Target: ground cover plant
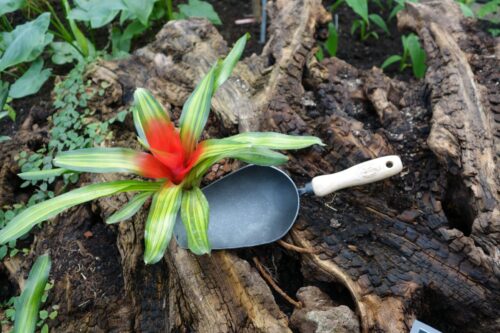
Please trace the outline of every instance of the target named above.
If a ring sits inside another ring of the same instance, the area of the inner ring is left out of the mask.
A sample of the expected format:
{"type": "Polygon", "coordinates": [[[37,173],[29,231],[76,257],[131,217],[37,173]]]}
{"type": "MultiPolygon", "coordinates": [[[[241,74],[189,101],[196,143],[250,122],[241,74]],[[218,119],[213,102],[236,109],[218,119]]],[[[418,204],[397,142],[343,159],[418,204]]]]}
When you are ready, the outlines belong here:
{"type": "Polygon", "coordinates": [[[233,158],[260,165],[276,165],[286,162],[286,156],[271,149],[298,149],[321,143],[318,138],[307,136],[289,136],[277,133],[244,133],[222,139],[210,139],[199,142],[210,108],[211,97],[230,75],[244,48],[248,36],[242,36],[224,60],[214,65],[201,81],[185,103],[181,117],[179,132],[174,126],[165,111],[148,91],[138,88],[135,93],[134,121],[140,142],[151,154],[124,148],[89,148],[58,153],[53,163],[62,169],[35,171],[19,174],[21,178],[32,180],[47,178],[70,171],[103,173],[116,172],[126,172],[161,181],[147,182],[136,180],[127,180],[95,184],[72,191],[28,208],[11,220],[0,232],[0,245],[12,241],[23,235],[38,223],[47,219],[72,206],[97,198],[123,192],[134,191],[142,192],[120,211],[109,220],[115,222],[127,218],[138,210],[148,197],[153,195],[153,201],[145,228],[145,248],[144,261],[149,264],[156,263],[162,258],[170,240],[179,208],[188,237],[188,244],[191,251],[199,255],[210,253],[210,242],[207,236],[209,217],[209,209],[207,201],[199,187],[202,177],[212,164],[224,158],[233,158]]]}

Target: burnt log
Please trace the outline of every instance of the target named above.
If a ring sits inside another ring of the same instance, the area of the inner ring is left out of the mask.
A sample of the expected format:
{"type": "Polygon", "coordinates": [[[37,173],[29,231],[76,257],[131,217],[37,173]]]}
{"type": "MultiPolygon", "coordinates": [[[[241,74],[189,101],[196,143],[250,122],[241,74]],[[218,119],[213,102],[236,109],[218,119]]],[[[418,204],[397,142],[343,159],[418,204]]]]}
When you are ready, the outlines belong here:
{"type": "MultiPolygon", "coordinates": [[[[398,153],[405,167],[401,175],[376,184],[345,190],[322,198],[304,197],[298,219],[285,241],[312,251],[295,252],[277,244],[235,251],[215,251],[209,256],[196,257],[172,242],[162,262],[148,267],[142,262],[145,209],[119,226],[106,226],[102,221],[129,198],[125,195],[103,199],[61,215],[35,233],[34,254],[50,251],[53,256],[54,295],[48,301],[62,305],[55,332],[282,332],[317,330],[320,322],[303,323],[309,313],[346,305],[356,312],[361,332],[408,332],[415,318],[446,332],[499,332],[500,284],[500,226],[498,166],[500,130],[499,119],[500,101],[497,47],[495,40],[479,31],[452,0],[411,2],[398,16],[399,27],[417,32],[426,50],[428,69],[425,80],[406,82],[388,78],[379,68],[363,71],[333,57],[319,62],[315,58],[315,29],[332,19],[318,0],[291,1],[277,0],[268,3],[270,17],[269,40],[261,54],[247,57],[238,64],[233,75],[212,100],[212,112],[204,137],[221,137],[241,131],[268,130],[291,134],[312,134],[321,137],[327,146],[289,153],[290,161],[284,168],[299,185],[315,176],[334,172],[375,157],[398,153]],[[255,266],[255,256],[269,269],[269,275],[293,298],[302,299],[306,307],[293,309],[266,282],[255,266]],[[313,290],[322,301],[305,301],[304,290],[313,290]],[[92,237],[83,237],[84,231],[91,231],[92,237]]],[[[136,51],[129,59],[99,62],[87,74],[97,87],[103,81],[108,83],[105,93],[91,103],[105,118],[129,107],[135,87],[149,88],[176,120],[184,101],[211,64],[228,52],[228,45],[208,20],[169,21],[150,45],[136,51]]],[[[126,122],[109,145],[138,148],[131,123],[126,122]]],[[[236,161],[226,161],[213,167],[204,182],[210,181],[240,167],[236,161]]],[[[82,183],[113,179],[119,176],[100,175],[82,178],[82,183]]],[[[14,281],[19,281],[19,264],[6,265],[14,281]]],[[[0,186],[8,186],[2,176],[0,186]]]]}

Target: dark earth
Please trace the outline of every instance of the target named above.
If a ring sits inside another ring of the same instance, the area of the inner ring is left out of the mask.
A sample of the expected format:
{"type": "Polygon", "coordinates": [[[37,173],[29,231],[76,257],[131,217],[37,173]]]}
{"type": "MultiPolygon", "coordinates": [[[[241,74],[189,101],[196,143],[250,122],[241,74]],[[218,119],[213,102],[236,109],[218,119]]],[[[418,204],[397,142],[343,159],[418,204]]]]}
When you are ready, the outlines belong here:
{"type": "MultiPolygon", "coordinates": [[[[46,236],[52,243],[42,241],[37,244],[37,253],[48,248],[54,261],[66,262],[65,267],[52,267],[51,278],[66,283],[65,293],[50,294],[48,303],[63,304],[67,312],[83,314],[81,320],[86,321],[84,313],[94,308],[102,315],[93,318],[108,320],[106,312],[119,310],[114,304],[118,302],[123,285],[119,252],[116,242],[116,228],[106,226],[96,213],[91,212],[90,204],[76,209],[79,213],[70,212],[68,216],[80,216],[78,220],[69,220],[44,230],[39,237],[46,236]],[[49,238],[57,227],[65,228],[64,239],[49,238]],[[93,284],[80,284],[81,277],[91,276],[93,284]]],[[[353,196],[341,193],[323,199],[306,197],[303,201],[301,210],[318,215],[313,219],[319,222],[308,229],[327,243],[367,241],[366,234],[373,234],[373,241],[384,241],[376,229],[390,228],[383,221],[367,231],[353,202],[353,196]],[[332,234],[326,224],[341,215],[350,217],[355,226],[358,222],[360,227],[347,228],[343,225],[332,234]],[[340,210],[326,213],[323,208],[326,204],[340,210]]],[[[272,268],[270,272],[281,287],[290,295],[295,295],[298,289],[305,285],[314,285],[327,292],[336,304],[344,304],[354,310],[354,302],[346,288],[339,283],[322,282],[308,275],[307,268],[302,268],[302,274],[297,274],[301,269],[299,257],[274,244],[236,252],[239,256],[251,262],[252,257],[264,258],[263,265],[272,268]]],[[[396,18],[389,22],[390,38],[380,31],[380,40],[370,39],[364,42],[349,33],[351,22],[356,16],[347,6],[341,6],[337,13],[339,20],[339,47],[337,57],[361,71],[380,65],[388,56],[402,52],[401,35],[396,26],[396,18]]],[[[401,73],[392,67],[386,72],[389,76],[408,83],[411,87],[410,95],[416,100],[421,101],[420,112],[408,118],[413,124],[409,136],[416,140],[412,143],[404,143],[405,154],[401,157],[408,165],[423,165],[422,170],[435,170],[436,160],[430,150],[420,148],[423,144],[418,141],[429,133],[429,119],[431,113],[428,107],[424,82],[412,78],[411,69],[401,73]]],[[[243,25],[234,24],[235,19],[244,18],[252,14],[251,3],[234,0],[222,1],[210,0],[223,22],[218,28],[229,46],[247,31],[251,34],[244,56],[262,52],[262,45],[258,44],[259,24],[243,25]]],[[[31,112],[37,122],[41,127],[46,125],[46,119],[53,111],[50,100],[54,82],[52,77],[37,95],[15,101],[11,104],[17,112],[16,123],[6,119],[0,120],[0,135],[13,135],[31,112]]],[[[359,201],[365,200],[365,193],[380,192],[385,199],[400,211],[410,210],[414,194],[419,190],[412,187],[426,183],[416,179],[408,178],[395,185],[393,192],[387,192],[383,183],[370,185],[356,191],[359,201]]],[[[445,300],[429,291],[425,297],[428,301],[420,309],[420,319],[446,332],[460,332],[459,328],[453,325],[453,308],[448,308],[445,300]]],[[[319,128],[325,142],[332,146],[336,140],[328,136],[328,130],[321,127],[320,118],[330,114],[340,105],[333,102],[332,92],[335,88],[330,84],[326,84],[315,91],[310,91],[318,107],[308,113],[310,123],[319,128]]],[[[384,131],[383,127],[374,112],[358,112],[360,110],[372,108],[367,101],[346,101],[341,106],[349,116],[362,122],[366,129],[384,131]]],[[[453,204],[455,198],[448,198],[443,203],[451,224],[462,220],[452,217],[466,214],[453,204]]],[[[479,77],[482,84],[491,87],[498,83],[497,69],[486,66],[486,70],[479,77]]],[[[4,284],[5,277],[0,269],[0,300],[7,299],[18,291],[9,284],[4,284]]],[[[155,25],[147,36],[133,43],[133,49],[142,47],[153,40],[161,25],[155,25]]],[[[282,311],[289,316],[294,308],[273,291],[276,300],[282,311]]],[[[453,179],[443,179],[443,174],[432,174],[428,176],[451,187],[455,186],[453,179]]],[[[290,168],[290,172],[297,184],[304,184],[308,179],[300,175],[297,169],[290,168]]],[[[213,179],[232,170],[222,163],[213,179]]],[[[54,67],[54,75],[65,75],[70,67],[54,67]]],[[[458,222],[453,226],[470,234],[470,225],[458,222]]],[[[319,28],[316,38],[321,42],[325,37],[326,27],[319,28]]],[[[331,167],[331,171],[338,171],[348,166],[351,161],[345,161],[346,165],[337,164],[331,167]]],[[[370,7],[370,11],[375,11],[385,18],[389,14],[376,7],[370,7]]],[[[395,139],[390,141],[396,148],[404,145],[395,139]]],[[[379,283],[380,293],[384,295],[385,284],[379,283]]],[[[54,325],[64,321],[63,315],[55,320],[54,325]]],[[[358,77],[356,73],[346,72],[346,76],[358,77]]],[[[129,119],[124,125],[132,129],[129,119]]],[[[350,255],[355,258],[357,253],[354,249],[350,255]]],[[[98,45],[107,39],[104,34],[98,45]]],[[[481,62],[476,68],[485,68],[481,62]]],[[[378,270],[373,266],[366,270],[378,270]]],[[[88,323],[93,327],[99,323],[88,323]]],[[[174,116],[181,110],[175,109],[174,116]]],[[[301,216],[297,222],[300,228],[301,216]]],[[[294,157],[300,159],[300,153],[294,157]]]]}

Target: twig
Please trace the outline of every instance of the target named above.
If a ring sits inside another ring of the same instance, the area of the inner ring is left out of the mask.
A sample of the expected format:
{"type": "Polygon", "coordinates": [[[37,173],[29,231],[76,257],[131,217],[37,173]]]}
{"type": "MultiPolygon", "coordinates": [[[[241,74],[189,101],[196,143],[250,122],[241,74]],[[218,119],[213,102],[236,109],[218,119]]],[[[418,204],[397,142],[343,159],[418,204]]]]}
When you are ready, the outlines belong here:
{"type": "Polygon", "coordinates": [[[295,245],[288,243],[282,240],[277,240],[278,244],[282,246],[284,248],[288,250],[298,252],[298,253],[315,254],[319,253],[320,251],[319,249],[307,248],[299,247],[295,245]]]}
{"type": "Polygon", "coordinates": [[[264,268],[260,262],[257,257],[253,257],[252,259],[263,278],[273,287],[275,291],[279,293],[283,298],[295,307],[299,309],[303,307],[302,303],[293,299],[284,292],[276,283],[270,275],[264,268]]]}

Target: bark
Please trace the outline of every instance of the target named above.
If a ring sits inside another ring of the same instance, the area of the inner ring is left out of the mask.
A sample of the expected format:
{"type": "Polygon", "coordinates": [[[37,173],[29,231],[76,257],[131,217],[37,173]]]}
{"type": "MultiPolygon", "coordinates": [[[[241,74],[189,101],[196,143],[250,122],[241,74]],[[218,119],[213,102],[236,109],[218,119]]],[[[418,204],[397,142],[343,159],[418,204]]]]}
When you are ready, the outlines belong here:
{"type": "MultiPolygon", "coordinates": [[[[494,40],[477,30],[471,21],[464,19],[453,0],[411,2],[398,16],[399,26],[417,32],[426,51],[429,68],[424,81],[402,82],[386,77],[378,67],[364,72],[335,57],[319,62],[314,58],[315,28],[331,19],[319,0],[289,1],[269,1],[270,37],[261,55],[250,56],[237,65],[234,76],[215,95],[205,137],[221,137],[241,131],[269,130],[292,134],[313,134],[321,137],[327,146],[291,153],[286,169],[299,185],[318,175],[335,172],[370,158],[392,154],[400,155],[405,167],[401,175],[376,184],[347,190],[322,198],[303,197],[297,222],[285,240],[317,251],[298,253],[273,245],[237,251],[216,251],[210,256],[197,257],[171,243],[163,261],[153,266],[144,266],[142,241],[147,208],[117,227],[107,227],[101,222],[127,200],[127,195],[102,200],[64,214],[36,235],[35,254],[50,249],[54,262],[55,293],[48,302],[63,304],[55,330],[59,332],[95,331],[138,332],[289,332],[311,326],[288,320],[293,310],[265,283],[250,258],[258,256],[279,285],[294,297],[300,287],[315,286],[326,300],[316,310],[344,303],[356,310],[362,332],[408,332],[415,317],[446,332],[491,332],[500,330],[498,311],[500,304],[500,267],[498,246],[500,226],[498,165],[500,128],[500,104],[497,47],[494,40]],[[83,237],[84,231],[91,231],[92,237],[83,237]]],[[[129,106],[135,87],[148,87],[177,120],[184,101],[211,64],[229,51],[225,42],[208,20],[170,21],[151,44],[135,52],[131,59],[100,63],[88,72],[97,87],[102,80],[110,84],[105,94],[92,102],[105,118],[129,106]]],[[[132,125],[127,122],[110,145],[136,147],[132,125]]],[[[236,162],[228,161],[215,166],[207,177],[207,182],[239,167],[236,162]]],[[[118,176],[92,176],[84,181],[108,180],[118,176]]],[[[295,321],[308,313],[296,308],[295,321]]],[[[312,302],[307,311],[315,310],[312,302]]]]}

